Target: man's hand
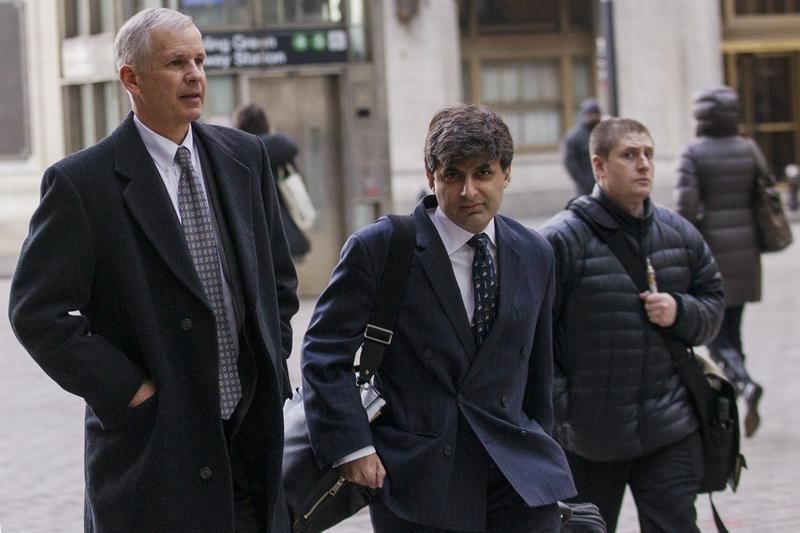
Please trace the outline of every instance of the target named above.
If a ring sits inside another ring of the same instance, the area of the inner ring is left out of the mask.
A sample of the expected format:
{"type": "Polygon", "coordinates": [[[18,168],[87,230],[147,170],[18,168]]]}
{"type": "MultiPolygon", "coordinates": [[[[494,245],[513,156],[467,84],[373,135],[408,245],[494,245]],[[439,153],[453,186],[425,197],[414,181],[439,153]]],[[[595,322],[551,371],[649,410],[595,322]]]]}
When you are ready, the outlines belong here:
{"type": "Polygon", "coordinates": [[[129,407],[135,407],[139,405],[155,394],[156,390],[155,386],[152,380],[146,379],[141,385],[129,402],[129,407]]]}
{"type": "Polygon", "coordinates": [[[674,298],[670,294],[661,292],[653,293],[646,291],[639,295],[644,302],[644,307],[650,322],[663,327],[669,327],[674,324],[677,316],[677,304],[674,298]]]}
{"type": "Polygon", "coordinates": [[[366,486],[373,489],[377,489],[382,487],[386,472],[382,463],[375,453],[363,457],[340,465],[340,470],[341,474],[347,481],[366,486]]]}

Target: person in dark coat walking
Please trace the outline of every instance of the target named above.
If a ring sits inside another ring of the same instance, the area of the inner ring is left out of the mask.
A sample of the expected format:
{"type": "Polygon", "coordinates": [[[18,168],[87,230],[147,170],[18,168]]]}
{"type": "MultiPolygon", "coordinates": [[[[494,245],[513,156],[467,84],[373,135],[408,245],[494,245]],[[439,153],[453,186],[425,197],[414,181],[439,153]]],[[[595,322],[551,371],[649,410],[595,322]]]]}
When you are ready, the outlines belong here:
{"type": "Polygon", "coordinates": [[[589,150],[589,138],[592,130],[601,118],[601,110],[596,100],[588,99],[583,101],[580,107],[579,121],[564,138],[561,151],[564,165],[574,182],[576,195],[591,194],[595,183],[589,150]]]}
{"type": "Polygon", "coordinates": [[[335,465],[346,480],[381,490],[369,506],[375,533],[444,533],[462,531],[505,533],[556,532],[561,528],[557,501],[575,494],[564,453],[552,437],[552,304],[555,268],[550,247],[541,236],[497,212],[510,179],[513,144],[507,125],[486,107],[458,105],[441,110],[432,118],[425,144],[425,166],[430,194],[420,201],[413,213],[416,245],[392,339],[374,382],[390,408],[369,425],[354,384],[353,362],[372,311],[387,255],[393,225],[384,217],[349,237],[326,290],[320,297],[304,341],[302,355],[304,401],[311,443],[320,466],[335,465]]]}
{"type": "Polygon", "coordinates": [[[703,470],[702,445],[688,391],[683,385],[666,342],[665,333],[688,347],[709,341],[718,331],[723,312],[723,295],[720,275],[711,253],[697,229],[673,211],[652,203],[654,141],[646,128],[637,121],[616,118],[601,121],[591,134],[592,164],[598,185],[591,195],[574,199],[570,208],[548,220],[542,231],[555,250],[557,291],[554,307],[556,331],[554,398],[556,434],[567,455],[578,491],[577,500],[597,504],[610,532],[614,532],[626,485],[630,487],[637,507],[641,532],[697,532],[695,503],[703,470]],[[641,292],[605,240],[598,236],[586,220],[590,220],[609,234],[621,232],[640,259],[643,271],[648,257],[657,273],[657,292],[641,292]]]}
{"type": "Polygon", "coordinates": [[[744,420],[745,436],[753,436],[760,422],[758,406],[763,391],[762,386],[754,381],[745,367],[745,356],[742,349],[741,325],[745,303],[761,300],[762,272],[753,206],[755,186],[758,172],[753,150],[759,150],[755,143],[738,135],[739,101],[735,90],[722,86],[701,91],[694,100],[697,138],[682,151],[677,169],[674,196],[676,210],[699,229],[712,251],[722,274],[726,308],[722,327],[719,333],[708,345],[711,357],[717,361],[745,399],[746,409],[744,420]]]}
{"type": "MultiPolygon", "coordinates": [[[[267,148],[272,174],[276,177],[288,174],[288,165],[295,166],[295,159],[298,153],[298,148],[290,138],[280,133],[270,133],[269,120],[263,107],[253,103],[240,106],[234,113],[234,127],[246,132],[256,135],[263,141],[267,148]]],[[[305,233],[300,229],[292,218],[280,193],[279,198],[280,210],[292,258],[296,263],[302,261],[311,249],[311,244],[305,233]]]]}
{"type": "Polygon", "coordinates": [[[134,15],[118,32],[115,43],[119,79],[130,96],[133,112],[105,139],[52,165],[44,174],[40,199],[12,281],[9,309],[12,327],[23,346],[50,377],[66,390],[85,399],[85,531],[117,533],[151,531],[288,532],[288,518],[281,485],[283,434],[282,403],[292,394],[285,362],[292,348],[291,317],[297,312],[296,277],[281,224],[276,191],[263,142],[237,130],[200,124],[206,85],[203,40],[190,18],[176,11],[156,7],[134,15]]]}

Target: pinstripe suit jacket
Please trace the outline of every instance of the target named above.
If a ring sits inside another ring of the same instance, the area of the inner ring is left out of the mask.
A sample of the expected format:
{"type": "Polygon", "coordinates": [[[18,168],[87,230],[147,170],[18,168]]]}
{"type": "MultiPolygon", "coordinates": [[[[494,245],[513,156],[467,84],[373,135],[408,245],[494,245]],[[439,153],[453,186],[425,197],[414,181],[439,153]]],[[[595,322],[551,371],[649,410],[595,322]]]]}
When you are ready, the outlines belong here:
{"type": "Polygon", "coordinates": [[[486,477],[489,460],[493,461],[528,505],[539,506],[572,496],[575,491],[562,449],[549,435],[552,428],[552,328],[551,309],[554,292],[554,266],[552,250],[543,238],[504,216],[496,217],[500,293],[498,315],[484,344],[477,350],[447,253],[426,210],[436,206],[435,197],[427,197],[415,208],[416,248],[394,337],[378,375],[377,385],[391,407],[370,429],[354,385],[351,368],[366,323],[370,316],[392,229],[386,217],[356,233],[347,241],[330,283],[319,300],[303,345],[303,383],[310,434],[315,453],[322,466],[369,445],[374,445],[389,474],[380,495],[393,512],[412,522],[448,529],[479,529],[486,526],[486,477]]]}

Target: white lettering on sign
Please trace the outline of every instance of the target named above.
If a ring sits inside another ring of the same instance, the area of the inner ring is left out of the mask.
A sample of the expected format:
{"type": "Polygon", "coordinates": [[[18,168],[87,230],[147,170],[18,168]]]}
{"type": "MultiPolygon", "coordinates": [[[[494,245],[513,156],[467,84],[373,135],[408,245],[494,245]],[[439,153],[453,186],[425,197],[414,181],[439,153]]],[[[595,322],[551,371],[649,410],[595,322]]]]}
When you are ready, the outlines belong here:
{"type": "Polygon", "coordinates": [[[233,55],[233,67],[248,67],[267,66],[282,65],[287,63],[287,56],[284,51],[266,52],[258,52],[236,51],[233,55]]]}
{"type": "Polygon", "coordinates": [[[228,53],[208,53],[204,63],[205,68],[215,69],[226,69],[230,68],[232,61],[232,56],[228,53]]]}
{"type": "Polygon", "coordinates": [[[246,51],[273,50],[278,47],[278,39],[274,36],[251,36],[240,34],[234,34],[231,39],[234,52],[235,51],[246,51]]]}
{"type": "Polygon", "coordinates": [[[231,49],[231,43],[230,39],[226,37],[204,36],[203,39],[203,44],[207,54],[219,53],[226,54],[230,53],[231,49]]]}

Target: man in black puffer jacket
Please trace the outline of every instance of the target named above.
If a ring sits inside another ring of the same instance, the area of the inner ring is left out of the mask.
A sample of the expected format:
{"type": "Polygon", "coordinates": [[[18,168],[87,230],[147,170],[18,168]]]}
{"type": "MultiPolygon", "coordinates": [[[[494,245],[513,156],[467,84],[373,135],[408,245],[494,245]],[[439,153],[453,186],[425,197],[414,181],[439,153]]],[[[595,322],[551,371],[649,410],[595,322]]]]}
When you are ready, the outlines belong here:
{"type": "Polygon", "coordinates": [[[653,183],[653,140],[646,127],[631,119],[611,119],[601,122],[592,132],[590,144],[596,187],[592,194],[573,200],[572,208],[553,217],[542,230],[554,249],[557,261],[555,413],[557,438],[565,448],[579,493],[575,500],[597,503],[610,531],[614,531],[626,484],[630,486],[638,508],[641,531],[697,531],[694,503],[703,471],[702,449],[697,424],[687,393],[674,366],[660,329],[688,346],[703,344],[714,337],[720,325],[724,308],[721,278],[710,251],[697,230],[673,211],[653,204],[649,197],[653,183]],[[656,271],[658,291],[641,293],[607,244],[580,218],[587,216],[606,231],[621,230],[644,264],[648,257],[656,271]]]}

